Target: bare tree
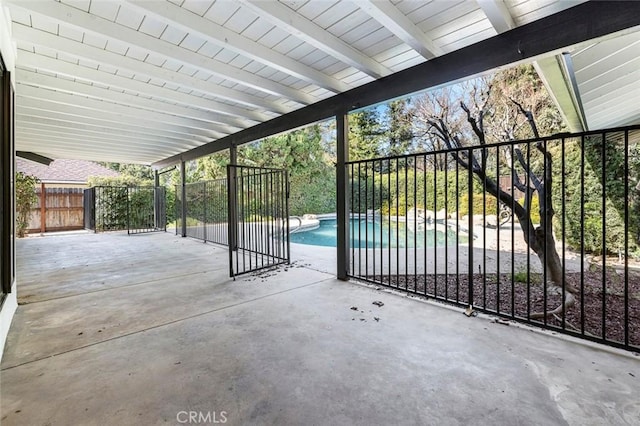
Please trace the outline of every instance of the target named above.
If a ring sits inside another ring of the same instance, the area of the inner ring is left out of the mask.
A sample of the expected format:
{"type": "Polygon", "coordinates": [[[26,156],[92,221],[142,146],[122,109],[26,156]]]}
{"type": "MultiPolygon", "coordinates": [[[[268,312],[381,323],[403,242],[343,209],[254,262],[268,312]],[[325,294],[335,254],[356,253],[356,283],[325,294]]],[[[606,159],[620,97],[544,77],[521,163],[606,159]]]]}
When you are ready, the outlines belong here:
{"type": "Polygon", "coordinates": [[[502,189],[498,182],[500,176],[492,176],[488,170],[490,151],[486,146],[488,139],[497,138],[514,141],[526,125],[536,139],[541,138],[532,111],[511,97],[491,103],[492,88],[490,84],[474,84],[465,100],[454,100],[450,93],[432,94],[428,107],[421,110],[419,115],[423,120],[430,135],[452,151],[450,155],[460,166],[470,170],[482,183],[487,192],[495,197],[512,211],[520,223],[526,244],[536,254],[544,268],[549,284],[548,291],[563,292],[565,296],[564,303],[550,311],[533,313],[531,318],[541,318],[560,314],[575,303],[576,289],[564,280],[562,262],[558,253],[553,233],[552,176],[553,159],[545,142],[524,145],[524,152],[519,144],[503,148],[492,148],[491,152],[501,156],[499,160],[509,171],[514,187],[524,194],[523,200],[517,200],[513,194],[502,189]],[[532,220],[532,199],[538,195],[540,223],[536,228],[532,220]],[[540,163],[535,168],[530,160],[534,154],[540,163]],[[488,127],[484,121],[490,117],[494,125],[488,127]],[[472,150],[459,149],[476,145],[480,147],[472,150]]]}

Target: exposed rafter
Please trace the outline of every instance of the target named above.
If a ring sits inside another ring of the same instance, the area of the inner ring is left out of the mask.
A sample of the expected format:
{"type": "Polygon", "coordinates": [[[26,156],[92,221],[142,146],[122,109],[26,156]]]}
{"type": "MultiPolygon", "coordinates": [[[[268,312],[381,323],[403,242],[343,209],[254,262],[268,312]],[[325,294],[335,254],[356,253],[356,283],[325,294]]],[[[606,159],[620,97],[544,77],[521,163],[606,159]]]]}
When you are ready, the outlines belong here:
{"type": "Polygon", "coordinates": [[[201,120],[180,118],[167,112],[155,112],[145,109],[111,103],[62,92],[18,84],[16,91],[17,96],[23,98],[25,97],[40,100],[46,102],[53,102],[99,112],[116,113],[122,116],[125,121],[131,120],[144,119],[160,123],[169,123],[179,126],[187,126],[192,128],[210,132],[210,123],[201,120]]]}
{"type": "Polygon", "coordinates": [[[503,33],[516,27],[516,25],[504,1],[502,0],[476,0],[498,34],[503,33]]]}
{"type": "Polygon", "coordinates": [[[390,70],[347,44],[338,38],[329,33],[313,22],[296,13],[284,4],[274,1],[240,0],[243,6],[252,10],[261,18],[266,19],[300,39],[328,53],[338,60],[355,68],[377,79],[390,74],[390,70]]]}
{"type": "MultiPolygon", "coordinates": [[[[175,72],[105,50],[21,25],[14,25],[13,34],[15,39],[38,46],[49,48],[54,48],[59,51],[78,58],[116,67],[136,74],[145,76],[149,79],[158,79],[184,87],[203,92],[219,98],[230,100],[269,111],[276,109],[282,112],[280,107],[276,107],[270,103],[254,96],[241,93],[179,72],[175,72]]],[[[257,121],[262,121],[268,116],[230,105],[212,102],[211,106],[216,105],[216,111],[238,117],[248,117],[257,121]]]]}
{"type": "Polygon", "coordinates": [[[219,150],[253,141],[322,120],[349,111],[480,74],[507,65],[558,52],[565,47],[640,25],[640,2],[587,2],[543,19],[520,26],[500,35],[452,52],[333,97],[218,140],[215,144],[207,144],[182,154],[173,156],[153,164],[158,168],[208,155],[219,150]]]}
{"type": "MultiPolygon", "coordinates": [[[[116,104],[139,108],[157,113],[165,113],[170,111],[171,115],[200,120],[204,122],[211,123],[208,127],[212,129],[216,128],[215,122],[210,122],[207,113],[203,111],[169,104],[159,101],[144,98],[99,87],[64,79],[52,77],[47,75],[21,70],[17,70],[17,80],[20,85],[27,85],[70,93],[98,100],[104,100],[112,102],[116,104]]],[[[18,90],[22,91],[22,86],[18,90]]]]}
{"type": "Polygon", "coordinates": [[[640,7],[637,2],[566,2],[559,0],[481,0],[466,2],[417,2],[374,0],[234,0],[161,1],[131,0],[3,0],[12,40],[17,52],[13,76],[16,98],[16,149],[52,155],[108,161],[158,162],[192,159],[228,147],[286,131],[348,111],[447,84],[516,63],[540,61],[570,51],[574,67],[555,57],[551,61],[562,80],[569,108],[581,104],[592,128],[610,124],[630,124],[636,111],[632,99],[640,89],[638,72],[640,30],[628,27],[640,24],[640,7]],[[617,24],[626,34],[612,34],[617,24]]]}
{"type": "Polygon", "coordinates": [[[307,82],[336,93],[348,90],[349,86],[337,79],[323,73],[253,41],[226,28],[169,2],[165,2],[160,5],[143,0],[127,0],[129,4],[147,13],[157,17],[184,31],[197,34],[207,40],[214,43],[223,48],[229,49],[273,68],[301,79],[307,82]]]}
{"type": "Polygon", "coordinates": [[[376,0],[363,0],[358,3],[360,8],[383,25],[413,49],[426,59],[431,59],[444,53],[435,44],[400,11],[391,2],[376,0]]]}
{"type": "MultiPolygon", "coordinates": [[[[298,102],[304,105],[312,103],[315,99],[291,88],[224,63],[187,50],[168,42],[90,14],[58,2],[47,2],[37,1],[23,2],[15,0],[9,0],[15,5],[27,10],[84,32],[89,32],[110,39],[132,44],[140,48],[210,73],[260,91],[298,102]]],[[[274,103],[269,107],[278,112],[285,112],[274,103]]],[[[261,104],[262,108],[269,108],[261,104]]]]}
{"type": "MultiPolygon", "coordinates": [[[[571,131],[580,132],[588,129],[580,101],[567,74],[567,69],[564,65],[562,55],[558,54],[532,62],[534,67],[565,121],[571,131]]],[[[476,0],[498,34],[505,32],[515,27],[516,25],[504,1],[500,0],[476,0]]]]}
{"type": "Polygon", "coordinates": [[[196,140],[191,143],[186,142],[185,140],[169,136],[137,132],[133,132],[109,126],[110,127],[99,126],[91,124],[81,123],[77,121],[62,121],[46,117],[38,117],[17,113],[16,116],[23,127],[68,131],[72,130],[86,134],[98,136],[107,135],[111,138],[116,138],[120,141],[128,141],[134,143],[137,141],[146,142],[150,142],[153,144],[160,142],[167,145],[172,144],[186,149],[195,146],[200,141],[196,140]]]}
{"type": "Polygon", "coordinates": [[[30,108],[21,105],[16,107],[16,117],[21,120],[28,121],[35,119],[51,120],[61,124],[67,123],[72,124],[79,124],[96,128],[101,130],[108,134],[113,130],[118,131],[124,131],[131,135],[138,135],[155,136],[163,138],[173,139],[177,141],[185,141],[185,137],[199,142],[207,142],[214,138],[211,136],[207,137],[198,135],[186,135],[174,132],[168,132],[160,129],[136,125],[119,121],[111,121],[78,115],[65,114],[55,111],[48,111],[41,109],[30,108]]]}
{"type": "MultiPolygon", "coordinates": [[[[205,140],[209,141],[213,138],[215,133],[208,129],[201,129],[202,122],[187,120],[178,120],[174,123],[170,120],[158,121],[166,116],[158,115],[156,121],[138,115],[134,116],[129,116],[108,110],[98,110],[65,103],[58,102],[61,97],[51,100],[45,98],[45,96],[27,97],[18,94],[19,102],[16,106],[16,112],[21,112],[25,115],[44,117],[60,118],[64,121],[70,121],[80,120],[84,122],[95,120],[103,124],[107,123],[118,126],[132,126],[146,133],[158,131],[184,139],[205,140]]],[[[60,94],[67,99],[71,99],[72,95],[60,94]]]]}
{"type": "Polygon", "coordinates": [[[132,79],[97,70],[25,51],[20,51],[21,66],[49,72],[93,83],[96,82],[110,87],[137,93],[143,95],[186,106],[195,107],[210,111],[197,118],[207,117],[207,121],[215,123],[218,131],[229,133],[245,128],[256,123],[253,121],[232,117],[215,112],[218,108],[217,103],[200,97],[190,95],[173,90],[148,84],[132,79]]]}

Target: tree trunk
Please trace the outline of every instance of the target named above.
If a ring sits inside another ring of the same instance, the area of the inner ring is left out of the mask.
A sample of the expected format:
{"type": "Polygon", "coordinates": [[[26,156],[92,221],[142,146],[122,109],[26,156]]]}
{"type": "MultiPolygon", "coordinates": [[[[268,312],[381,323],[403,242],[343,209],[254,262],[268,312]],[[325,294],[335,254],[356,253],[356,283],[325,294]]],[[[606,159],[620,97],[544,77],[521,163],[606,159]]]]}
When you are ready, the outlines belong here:
{"type": "Polygon", "coordinates": [[[577,291],[572,285],[567,284],[564,278],[562,262],[557,251],[555,239],[550,231],[546,233],[541,228],[537,228],[535,235],[536,244],[530,244],[529,247],[536,247],[534,250],[544,268],[545,273],[543,275],[550,284],[546,288],[547,292],[557,291],[564,295],[564,299],[563,303],[552,310],[543,312],[536,312],[531,314],[531,319],[538,319],[560,314],[570,307],[574,305],[577,291]]]}

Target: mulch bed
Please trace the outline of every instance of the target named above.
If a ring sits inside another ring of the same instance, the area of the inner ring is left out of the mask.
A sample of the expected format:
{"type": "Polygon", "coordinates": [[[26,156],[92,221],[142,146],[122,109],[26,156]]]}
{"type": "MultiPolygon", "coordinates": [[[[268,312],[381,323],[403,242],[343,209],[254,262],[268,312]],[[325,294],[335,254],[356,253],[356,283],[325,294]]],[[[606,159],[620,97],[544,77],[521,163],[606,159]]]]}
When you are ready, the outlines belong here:
{"type": "MultiPolygon", "coordinates": [[[[603,297],[603,279],[602,268],[596,267],[584,272],[581,280],[581,273],[566,273],[566,281],[579,289],[575,303],[565,314],[547,318],[546,326],[566,330],[600,339],[621,343],[625,343],[625,277],[609,268],[606,273],[606,290],[603,297]]],[[[487,311],[526,320],[534,313],[543,311],[545,307],[544,287],[542,274],[529,274],[531,285],[527,286],[526,282],[513,281],[511,274],[474,274],[473,279],[473,289],[474,307],[487,311]]],[[[459,275],[376,276],[373,280],[397,289],[459,303],[468,304],[469,279],[467,274],[459,275]]],[[[630,270],[628,280],[628,339],[630,347],[640,348],[640,273],[630,270]]],[[[563,295],[548,292],[546,300],[546,310],[551,311],[562,303],[563,295]]],[[[530,319],[530,321],[544,325],[544,319],[530,319]]],[[[526,281],[525,277],[515,276],[522,281],[526,281]]]]}

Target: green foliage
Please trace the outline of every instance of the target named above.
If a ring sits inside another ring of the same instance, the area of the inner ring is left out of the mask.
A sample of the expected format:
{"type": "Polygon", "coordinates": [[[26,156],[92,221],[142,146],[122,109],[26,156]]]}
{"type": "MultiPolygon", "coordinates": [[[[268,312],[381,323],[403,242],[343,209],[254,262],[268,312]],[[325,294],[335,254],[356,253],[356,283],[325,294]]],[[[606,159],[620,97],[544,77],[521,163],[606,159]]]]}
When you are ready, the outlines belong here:
{"type": "MultiPolygon", "coordinates": [[[[586,252],[603,255],[603,248],[608,253],[616,253],[620,250],[624,250],[625,240],[625,208],[629,209],[629,245],[630,251],[636,250],[639,242],[631,236],[638,235],[640,226],[638,213],[640,209],[640,197],[635,185],[630,182],[628,197],[625,197],[625,151],[621,140],[614,134],[607,140],[603,141],[600,135],[590,137],[585,140],[583,154],[580,141],[572,141],[565,144],[565,227],[566,238],[570,246],[579,249],[582,243],[586,252]],[[584,176],[580,166],[584,155],[584,176]],[[606,228],[605,238],[603,241],[603,221],[606,228]],[[582,242],[582,231],[584,227],[584,239],[582,242]],[[603,195],[605,200],[603,212],[603,195]]],[[[633,146],[629,158],[630,178],[633,182],[633,169],[640,167],[638,158],[632,152],[638,148],[633,146]]],[[[560,200],[560,185],[556,178],[556,200],[560,200]]],[[[556,229],[561,230],[561,218],[556,219],[556,229]]],[[[562,205],[555,205],[555,210],[562,213],[562,205]]]]}
{"type": "Polygon", "coordinates": [[[370,108],[361,111],[349,114],[349,156],[350,160],[359,160],[375,158],[381,156],[382,142],[382,128],[379,115],[376,108],[370,108]]]}
{"type": "Polygon", "coordinates": [[[39,181],[36,177],[22,173],[24,172],[17,172],[15,176],[16,215],[16,232],[18,237],[24,237],[28,226],[32,208],[37,202],[37,195],[35,190],[35,186],[39,181]]]}
{"type": "Polygon", "coordinates": [[[102,187],[96,187],[95,202],[95,224],[97,232],[121,230],[127,229],[128,201],[128,187],[104,186],[102,187]]]}
{"type": "MultiPolygon", "coordinates": [[[[473,193],[472,205],[473,209],[471,213],[473,215],[480,215],[485,214],[488,216],[493,215],[498,216],[497,205],[497,199],[488,193],[485,195],[477,193],[473,193]]],[[[460,196],[460,207],[458,210],[458,216],[462,217],[469,214],[469,197],[467,193],[465,193],[460,196]]]]}
{"type": "Polygon", "coordinates": [[[414,114],[411,108],[411,103],[409,99],[400,99],[389,102],[386,112],[387,129],[384,135],[386,137],[388,145],[386,150],[386,154],[392,156],[401,155],[409,153],[412,146],[414,134],[413,125],[414,114]]]}
{"type": "Polygon", "coordinates": [[[123,187],[146,186],[153,185],[152,181],[146,181],[134,176],[128,175],[123,175],[116,177],[110,177],[92,176],[88,178],[88,186],[91,187],[104,186],[123,187]]]}
{"type": "Polygon", "coordinates": [[[335,212],[335,168],[329,164],[324,148],[321,131],[319,125],[314,125],[288,133],[264,139],[258,142],[240,147],[238,151],[239,163],[245,165],[285,169],[289,172],[290,180],[290,215],[302,215],[306,213],[324,213],[335,212]]]}
{"type": "Polygon", "coordinates": [[[139,182],[152,182],[154,178],[154,173],[151,167],[143,165],[136,164],[116,163],[102,162],[98,163],[108,168],[120,173],[124,176],[135,178],[139,182]]]}
{"type": "Polygon", "coordinates": [[[130,228],[151,228],[155,226],[154,209],[154,188],[150,186],[142,187],[128,187],[103,186],[95,188],[95,224],[97,232],[124,230],[130,228]]]}
{"type": "Polygon", "coordinates": [[[177,216],[178,218],[177,209],[177,199],[175,187],[171,187],[165,186],[166,190],[165,189],[166,197],[166,216],[167,224],[175,223],[177,216]]]}
{"type": "Polygon", "coordinates": [[[227,166],[229,163],[230,156],[228,150],[224,150],[196,160],[196,166],[191,182],[206,180],[213,180],[227,177],[227,166]]]}

